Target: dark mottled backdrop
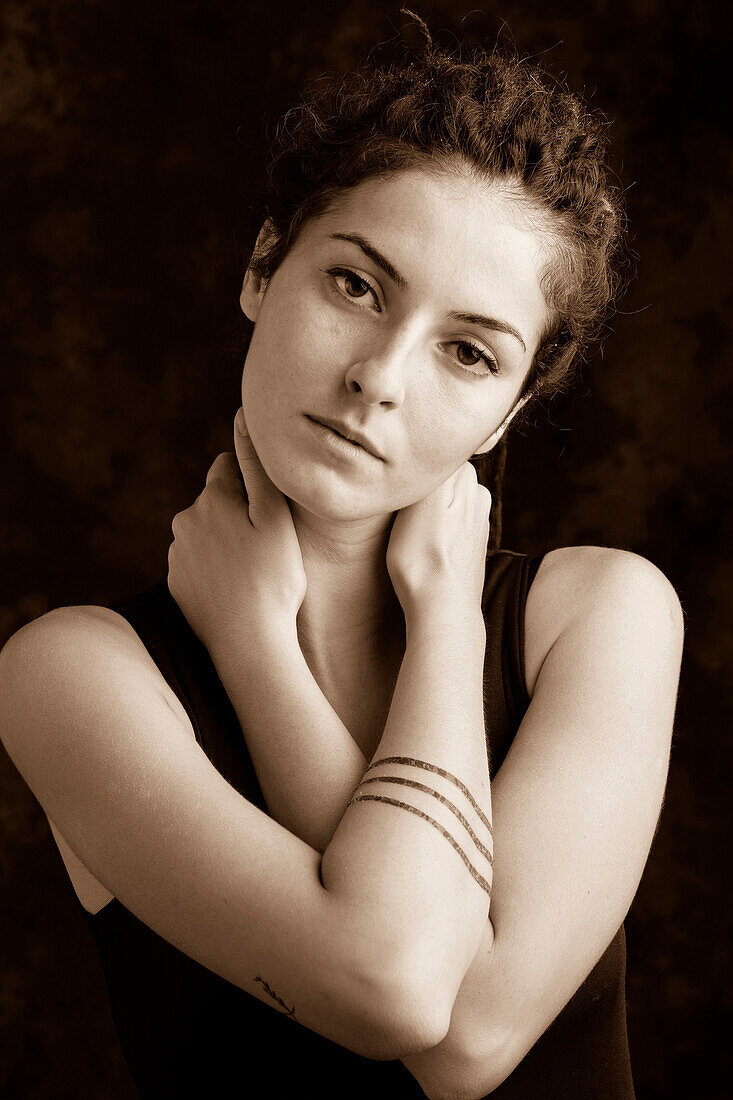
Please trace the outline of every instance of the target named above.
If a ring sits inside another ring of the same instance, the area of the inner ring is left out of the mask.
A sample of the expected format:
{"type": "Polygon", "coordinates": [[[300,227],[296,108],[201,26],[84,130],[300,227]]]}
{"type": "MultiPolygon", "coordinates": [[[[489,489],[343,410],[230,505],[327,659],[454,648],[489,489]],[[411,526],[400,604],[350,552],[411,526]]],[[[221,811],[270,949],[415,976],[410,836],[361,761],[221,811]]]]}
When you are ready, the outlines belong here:
{"type": "MultiPolygon", "coordinates": [[[[345,66],[404,21],[388,0],[140,2],[128,0],[8,0],[1,8],[0,105],[8,164],[1,175],[4,265],[0,312],[9,332],[3,344],[3,444],[0,642],[22,623],[61,603],[105,602],[153,581],[164,571],[171,516],[194,499],[213,455],[230,446],[231,417],[237,406],[242,334],[235,300],[252,228],[247,203],[259,185],[267,125],[305,77],[345,66]]],[[[718,78],[730,76],[721,18],[725,8],[672,0],[526,0],[525,4],[413,1],[434,28],[466,26],[493,41],[504,19],[522,51],[541,54],[614,119],[618,170],[626,191],[640,268],[602,355],[588,364],[574,393],[556,402],[511,440],[504,545],[531,553],[562,544],[601,543],[632,549],[654,560],[677,585],[688,619],[686,659],[666,807],[648,868],[628,921],[630,1035],[639,1097],[729,1096],[714,1080],[720,1059],[711,1038],[724,1010],[724,857],[720,820],[730,781],[726,766],[726,608],[725,413],[732,382],[724,362],[731,343],[728,281],[730,164],[718,78]]],[[[0,1092],[9,1098],[131,1097],[91,948],[38,808],[4,755],[0,761],[3,880],[0,1092]]]]}

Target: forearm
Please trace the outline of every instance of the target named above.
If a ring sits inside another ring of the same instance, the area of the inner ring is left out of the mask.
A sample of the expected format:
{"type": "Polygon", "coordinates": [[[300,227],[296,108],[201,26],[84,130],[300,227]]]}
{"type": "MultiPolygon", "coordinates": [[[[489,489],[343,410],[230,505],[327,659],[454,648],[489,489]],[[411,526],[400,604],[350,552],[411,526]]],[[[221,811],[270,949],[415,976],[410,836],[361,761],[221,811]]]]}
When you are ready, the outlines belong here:
{"type": "Polygon", "coordinates": [[[356,794],[371,799],[350,805],[322,859],[323,885],[339,892],[346,867],[360,868],[343,881],[356,900],[376,890],[393,907],[392,920],[407,939],[419,928],[421,943],[436,953],[426,964],[439,977],[441,992],[453,999],[478,947],[487,922],[491,873],[490,794],[483,715],[483,664],[485,637],[482,613],[441,607],[408,624],[406,650],[384,733],[374,761],[396,758],[426,762],[430,771],[398,763],[378,764],[368,774],[375,781],[360,787],[356,794]],[[462,811],[463,820],[486,854],[482,856],[455,814],[431,794],[396,785],[408,778],[434,790],[462,811]],[[433,827],[418,815],[385,800],[406,801],[444,829],[433,827]],[[454,776],[470,795],[466,797],[445,775],[454,776]],[[391,884],[396,880],[401,887],[395,892],[391,884]],[[379,777],[391,778],[393,782],[379,782],[379,777]]]}
{"type": "Polygon", "coordinates": [[[241,654],[233,644],[214,657],[217,669],[238,717],[269,812],[274,819],[321,853],[332,837],[350,799],[369,763],[313,678],[295,638],[277,630],[261,638],[254,653],[241,654]]]}
{"type": "MultiPolygon", "coordinates": [[[[396,944],[414,941],[431,945],[430,968],[443,961],[441,993],[454,996],[477,947],[486,923],[488,897],[444,835],[417,815],[381,801],[385,797],[406,801],[430,816],[457,840],[487,883],[491,866],[475,849],[456,817],[434,797],[393,783],[373,782],[356,793],[381,796],[345,808],[367,765],[322,695],[298,647],[279,638],[276,648],[265,642],[244,673],[240,662],[231,661],[238,674],[230,691],[260,776],[270,778],[266,798],[279,798],[288,813],[309,819],[316,847],[326,847],[322,868],[324,886],[335,895],[375,914],[375,919],[392,930],[396,944]],[[347,753],[336,735],[341,731],[348,737],[347,753]]],[[[393,756],[420,759],[460,779],[488,819],[490,810],[483,714],[482,678],[485,637],[481,614],[439,610],[408,626],[407,646],[389,717],[375,760],[393,756]]],[[[411,776],[451,798],[487,845],[491,839],[462,793],[439,775],[398,764],[373,768],[368,778],[411,776]]]]}

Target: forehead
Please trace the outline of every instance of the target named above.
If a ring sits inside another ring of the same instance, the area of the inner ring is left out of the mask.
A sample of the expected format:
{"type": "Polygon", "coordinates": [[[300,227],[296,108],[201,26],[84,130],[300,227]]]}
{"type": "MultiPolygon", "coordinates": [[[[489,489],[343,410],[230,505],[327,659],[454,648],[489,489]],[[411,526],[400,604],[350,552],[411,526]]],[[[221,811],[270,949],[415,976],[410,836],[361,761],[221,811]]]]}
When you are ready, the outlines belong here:
{"type": "Polygon", "coordinates": [[[549,316],[539,279],[550,258],[546,236],[528,215],[527,205],[508,189],[479,180],[467,172],[435,171],[413,168],[385,177],[372,177],[343,193],[335,204],[307,227],[307,246],[346,248],[357,259],[361,253],[356,245],[331,241],[330,234],[337,232],[360,234],[384,255],[408,282],[408,293],[442,309],[475,312],[499,311],[532,341],[537,340],[549,316]]]}

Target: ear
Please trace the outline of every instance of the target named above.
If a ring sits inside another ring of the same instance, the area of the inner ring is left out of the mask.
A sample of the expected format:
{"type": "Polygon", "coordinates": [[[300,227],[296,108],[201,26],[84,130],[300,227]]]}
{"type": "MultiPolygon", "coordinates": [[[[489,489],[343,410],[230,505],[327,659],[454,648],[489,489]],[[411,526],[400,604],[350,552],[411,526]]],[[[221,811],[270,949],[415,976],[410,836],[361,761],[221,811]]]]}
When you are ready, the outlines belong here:
{"type": "Polygon", "coordinates": [[[501,423],[487,440],[474,452],[474,456],[486,453],[493,449],[501,439],[508,426],[517,414],[531,398],[532,392],[528,391],[516,404],[501,423]]]}
{"type": "MultiPolygon", "coordinates": [[[[240,306],[243,312],[251,321],[255,323],[267,286],[267,279],[262,279],[252,271],[251,262],[245,274],[240,295],[240,306]]],[[[271,222],[267,220],[260,229],[253,252],[253,258],[257,257],[264,249],[267,244],[274,235],[274,229],[271,222]]]]}

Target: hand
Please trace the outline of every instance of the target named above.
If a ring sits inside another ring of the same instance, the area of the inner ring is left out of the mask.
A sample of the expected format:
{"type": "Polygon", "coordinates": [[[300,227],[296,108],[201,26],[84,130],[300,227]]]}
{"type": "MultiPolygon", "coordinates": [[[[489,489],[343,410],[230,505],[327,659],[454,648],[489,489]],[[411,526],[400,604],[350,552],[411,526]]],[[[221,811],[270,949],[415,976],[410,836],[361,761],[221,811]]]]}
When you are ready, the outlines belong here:
{"type": "Polygon", "coordinates": [[[396,593],[406,616],[432,602],[442,601],[451,606],[457,603],[480,611],[485,571],[491,499],[488,489],[478,483],[474,467],[467,461],[449,478],[425,498],[397,512],[391,532],[386,557],[387,567],[396,593]]]}
{"type": "Polygon", "coordinates": [[[220,454],[209,469],[205,488],[191,507],[175,515],[172,525],[174,539],[169,551],[168,587],[192,628],[213,655],[243,637],[255,644],[264,631],[290,630],[296,638],[296,616],[306,591],[306,580],[300,549],[288,502],[267,476],[251,443],[241,407],[235,419],[234,440],[236,455],[231,452],[220,454]]]}

